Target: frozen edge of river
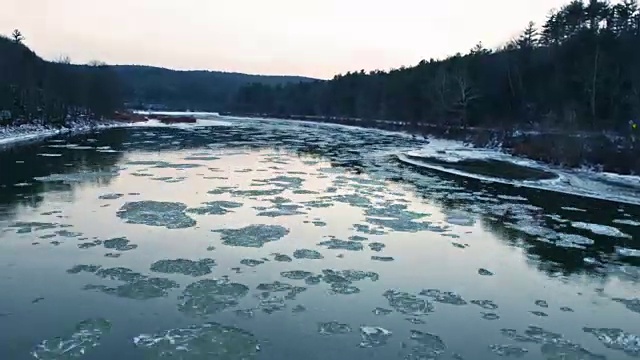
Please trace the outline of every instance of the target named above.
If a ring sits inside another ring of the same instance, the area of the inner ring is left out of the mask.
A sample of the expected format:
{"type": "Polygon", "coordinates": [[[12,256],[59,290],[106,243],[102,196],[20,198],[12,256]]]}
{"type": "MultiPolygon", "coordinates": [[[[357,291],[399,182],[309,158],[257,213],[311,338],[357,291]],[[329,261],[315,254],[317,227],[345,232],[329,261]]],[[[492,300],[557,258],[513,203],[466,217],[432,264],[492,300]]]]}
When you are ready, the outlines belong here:
{"type": "MultiPolygon", "coordinates": [[[[478,150],[476,156],[480,158],[489,159],[493,158],[526,166],[549,168],[560,175],[559,179],[539,182],[535,184],[525,184],[525,187],[531,187],[549,191],[553,191],[637,205],[638,203],[624,198],[595,196],[591,191],[585,192],[568,191],[564,189],[559,189],[562,182],[567,182],[567,177],[589,178],[600,180],[607,180],[621,185],[636,186],[640,183],[640,176],[600,172],[584,168],[571,171],[543,164],[536,161],[511,155],[506,153],[500,149],[488,148],[475,148],[460,141],[440,139],[429,136],[420,138],[426,141],[426,144],[437,145],[454,153],[461,151],[466,152],[472,149],[478,150]]],[[[66,128],[54,128],[42,125],[29,124],[18,126],[0,128],[0,148],[25,142],[41,140],[61,134],[80,133],[111,128],[143,127],[165,127],[183,129],[190,129],[213,126],[232,126],[234,120],[247,120],[247,118],[228,116],[220,116],[215,113],[194,113],[206,118],[200,119],[194,124],[164,124],[155,120],[137,123],[126,123],[109,121],[101,122],[89,121],[72,123],[66,128]],[[215,119],[205,119],[212,114],[215,119]]],[[[281,119],[260,118],[252,120],[273,121],[295,126],[299,125],[324,126],[353,129],[358,128],[367,131],[391,134],[399,136],[414,137],[409,134],[401,132],[377,129],[373,129],[337,124],[320,124],[309,121],[300,121],[281,119]]],[[[395,155],[401,158],[408,149],[400,150],[395,155]]],[[[431,156],[448,158],[448,156],[431,152],[431,156]]],[[[472,174],[460,173],[459,176],[468,177],[477,177],[472,174]]],[[[420,153],[422,149],[412,149],[407,153],[420,153]]],[[[496,182],[496,179],[482,179],[488,181],[496,182]]],[[[176,112],[171,115],[180,115],[185,113],[176,112]]],[[[510,184],[516,186],[521,186],[524,184],[510,184]]]]}
{"type": "Polygon", "coordinates": [[[85,122],[71,123],[68,127],[56,128],[50,126],[33,124],[28,124],[17,126],[12,126],[0,127],[0,147],[9,145],[13,145],[29,141],[46,139],[60,134],[81,133],[98,130],[113,128],[136,127],[162,127],[189,128],[205,126],[220,126],[231,125],[231,123],[223,121],[205,120],[200,120],[195,124],[163,124],[158,121],[151,120],[143,123],[126,123],[106,121],[102,122],[85,122]]]}
{"type": "Polygon", "coordinates": [[[12,145],[34,140],[41,140],[61,134],[72,133],[80,133],[89,131],[116,127],[121,124],[117,124],[108,122],[103,123],[89,122],[82,122],[80,123],[74,123],[67,127],[60,128],[56,128],[49,126],[32,124],[28,124],[17,126],[8,126],[0,128],[0,146],[12,145]]]}

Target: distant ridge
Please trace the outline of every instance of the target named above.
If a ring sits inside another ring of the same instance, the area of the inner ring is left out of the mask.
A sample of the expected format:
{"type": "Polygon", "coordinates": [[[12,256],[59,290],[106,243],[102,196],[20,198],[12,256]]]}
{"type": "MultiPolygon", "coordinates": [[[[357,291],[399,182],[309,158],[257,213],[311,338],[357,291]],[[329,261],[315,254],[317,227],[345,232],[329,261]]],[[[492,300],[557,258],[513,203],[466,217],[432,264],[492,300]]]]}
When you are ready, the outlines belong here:
{"type": "Polygon", "coordinates": [[[111,67],[118,75],[124,86],[124,99],[129,107],[138,108],[145,108],[183,110],[189,109],[193,110],[216,111],[225,107],[231,97],[243,86],[254,83],[275,86],[293,83],[323,81],[307,77],[279,75],[258,75],[230,72],[199,70],[175,70],[159,67],[139,65],[115,65],[111,67]]]}
{"type": "Polygon", "coordinates": [[[110,65],[114,68],[119,68],[124,69],[126,68],[133,69],[162,70],[174,72],[191,73],[219,74],[220,75],[238,75],[248,77],[271,78],[283,79],[287,81],[314,81],[322,79],[293,75],[270,75],[249,73],[245,73],[233,71],[212,70],[194,69],[187,70],[183,69],[174,69],[166,67],[136,64],[118,64],[116,65],[110,65]]]}

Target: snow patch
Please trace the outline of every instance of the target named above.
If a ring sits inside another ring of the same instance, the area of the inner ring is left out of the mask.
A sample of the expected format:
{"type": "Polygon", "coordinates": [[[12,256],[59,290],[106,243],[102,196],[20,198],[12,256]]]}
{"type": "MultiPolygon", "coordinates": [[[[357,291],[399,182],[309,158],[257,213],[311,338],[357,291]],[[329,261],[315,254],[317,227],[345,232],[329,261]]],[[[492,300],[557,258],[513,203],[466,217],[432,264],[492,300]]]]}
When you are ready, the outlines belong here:
{"type": "Polygon", "coordinates": [[[36,140],[40,140],[62,134],[71,133],[80,133],[116,127],[120,126],[121,124],[111,122],[97,123],[93,121],[78,121],[67,124],[67,127],[57,128],[40,124],[27,124],[16,126],[12,126],[0,127],[0,146],[10,145],[22,142],[36,140]]]}
{"type": "Polygon", "coordinates": [[[145,122],[127,123],[122,124],[122,127],[158,127],[175,128],[186,129],[203,127],[218,126],[231,126],[234,124],[228,121],[208,119],[197,119],[195,123],[179,123],[165,124],[158,120],[149,120],[145,122]]]}
{"type": "Polygon", "coordinates": [[[571,225],[575,228],[581,229],[590,231],[595,234],[612,237],[628,238],[632,238],[631,236],[623,232],[616,228],[609,226],[597,224],[581,222],[572,222],[571,225]]]}
{"type": "MultiPolygon", "coordinates": [[[[35,140],[40,140],[62,134],[73,133],[80,133],[111,128],[142,127],[161,127],[180,128],[184,129],[215,126],[232,126],[233,122],[221,120],[217,113],[163,112],[138,112],[142,114],[173,115],[173,116],[186,115],[196,116],[197,120],[196,123],[187,123],[165,124],[157,120],[150,120],[146,122],[134,123],[126,123],[110,121],[98,122],[90,120],[80,120],[67,123],[65,127],[59,128],[37,123],[12,126],[0,127],[0,146],[8,145],[35,140]]],[[[106,153],[114,150],[101,150],[106,153]]]]}
{"type": "Polygon", "coordinates": [[[424,147],[405,152],[399,151],[394,154],[401,162],[458,176],[519,187],[537,189],[598,199],[640,205],[640,176],[623,175],[608,173],[601,173],[584,170],[568,170],[521,158],[495,150],[468,147],[460,142],[448,140],[430,139],[430,143],[424,147]],[[546,180],[513,180],[472,173],[451,167],[446,164],[434,164],[412,158],[412,156],[430,158],[454,164],[463,160],[498,160],[521,166],[553,172],[558,178],[546,180]]]}

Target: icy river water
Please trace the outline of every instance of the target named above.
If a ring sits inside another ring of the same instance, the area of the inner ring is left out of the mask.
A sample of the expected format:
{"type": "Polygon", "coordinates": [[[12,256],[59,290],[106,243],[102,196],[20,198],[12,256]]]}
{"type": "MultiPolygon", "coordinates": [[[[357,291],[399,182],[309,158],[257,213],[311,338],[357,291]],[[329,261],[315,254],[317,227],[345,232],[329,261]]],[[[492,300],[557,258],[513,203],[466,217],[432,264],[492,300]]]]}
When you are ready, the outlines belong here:
{"type": "Polygon", "coordinates": [[[481,150],[445,149],[443,143],[373,130],[302,123],[228,118],[175,127],[149,126],[112,129],[89,134],[59,137],[0,150],[0,360],[43,359],[334,359],[556,359],[631,359],[640,357],[640,188],[629,178],[562,172],[521,161],[479,156],[481,150]]]}

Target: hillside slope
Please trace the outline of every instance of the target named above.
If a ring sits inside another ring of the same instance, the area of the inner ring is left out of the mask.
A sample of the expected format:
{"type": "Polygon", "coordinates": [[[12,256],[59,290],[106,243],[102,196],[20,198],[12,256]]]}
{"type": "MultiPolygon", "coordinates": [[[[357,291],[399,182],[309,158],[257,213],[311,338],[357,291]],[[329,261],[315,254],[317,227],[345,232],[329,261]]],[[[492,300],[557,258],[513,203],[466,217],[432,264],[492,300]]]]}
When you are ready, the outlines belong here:
{"type": "Polygon", "coordinates": [[[84,116],[98,118],[122,107],[118,77],[106,66],[98,64],[92,65],[75,65],[45,61],[20,41],[0,36],[0,113],[0,125],[30,122],[34,122],[62,124],[69,119],[84,116]]]}
{"type": "Polygon", "coordinates": [[[640,10],[636,0],[613,3],[601,0],[573,0],[561,8],[550,12],[546,22],[537,26],[531,22],[517,38],[496,50],[487,49],[480,43],[466,54],[455,54],[445,59],[422,60],[418,65],[385,71],[359,71],[338,75],[327,82],[295,84],[279,87],[254,84],[241,88],[230,107],[233,112],[344,117],[371,120],[380,119],[451,126],[480,126],[496,128],[535,128],[539,130],[590,131],[614,130],[627,135],[634,129],[630,120],[640,122],[640,10]]]}
{"type": "Polygon", "coordinates": [[[210,71],[180,71],[148,66],[126,65],[119,65],[110,67],[118,74],[124,86],[124,97],[128,107],[139,108],[165,108],[175,110],[193,110],[218,111],[224,108],[234,94],[243,86],[254,83],[275,86],[293,83],[308,82],[316,80],[310,78],[294,76],[276,76],[256,75],[210,71]]]}

